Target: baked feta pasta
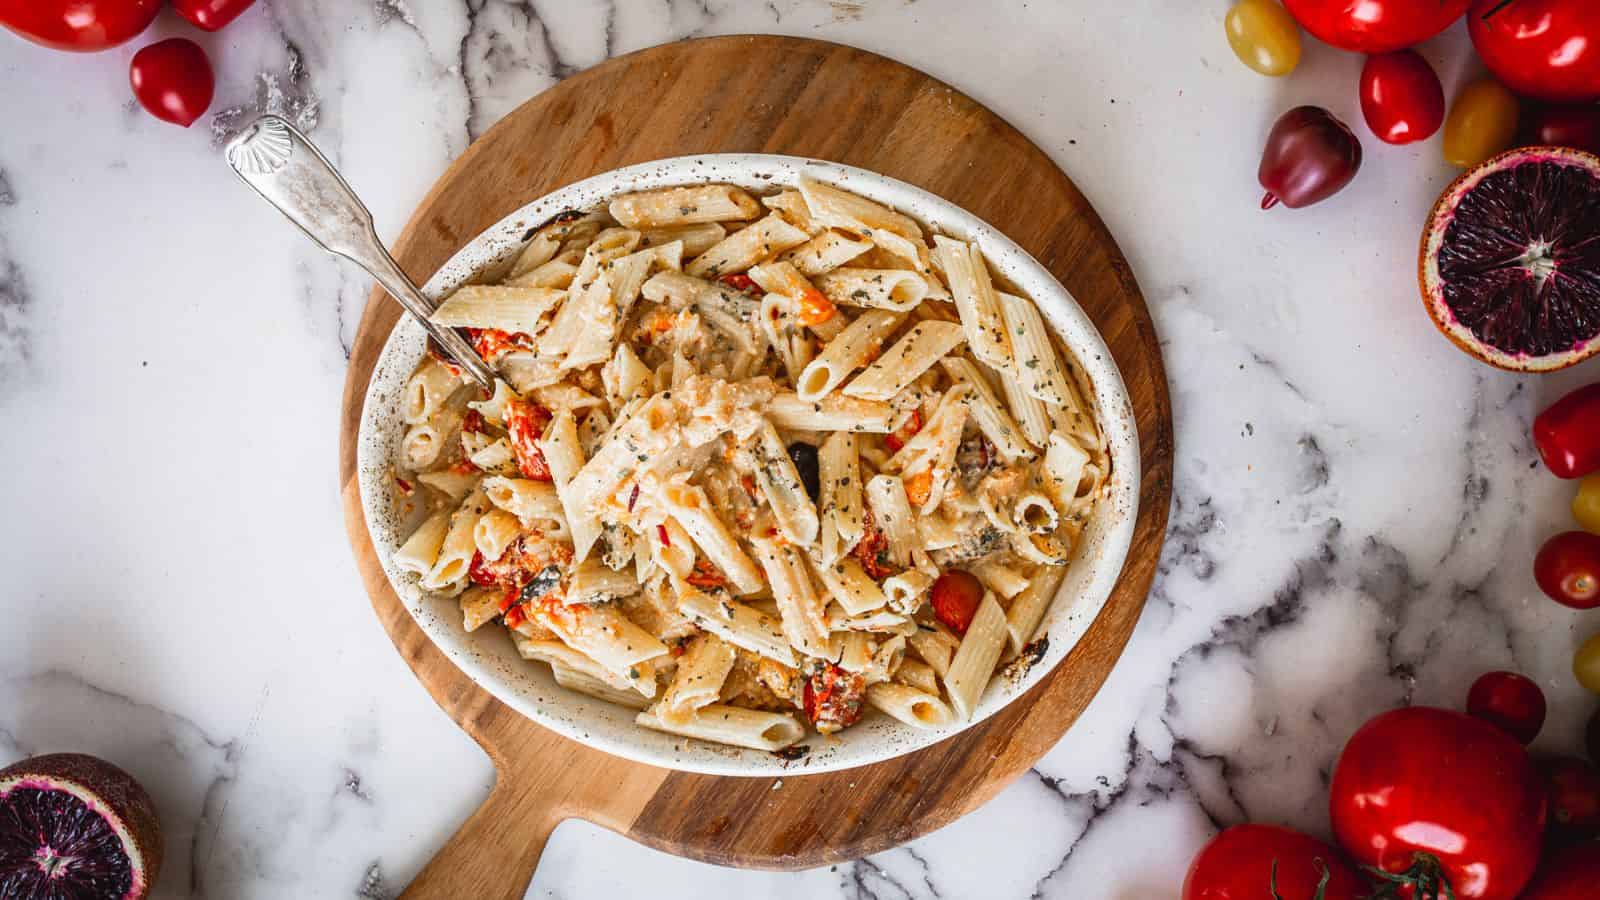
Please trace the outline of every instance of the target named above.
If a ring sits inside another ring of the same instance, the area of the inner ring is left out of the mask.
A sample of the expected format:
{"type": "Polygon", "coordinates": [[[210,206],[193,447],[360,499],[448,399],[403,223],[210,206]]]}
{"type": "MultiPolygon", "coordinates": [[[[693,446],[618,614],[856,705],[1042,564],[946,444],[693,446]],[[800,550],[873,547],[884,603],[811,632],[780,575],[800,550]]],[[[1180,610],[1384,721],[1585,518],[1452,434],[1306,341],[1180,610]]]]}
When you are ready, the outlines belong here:
{"type": "Polygon", "coordinates": [[[503,626],[523,658],[549,665],[558,684],[633,709],[642,727],[769,752],[850,727],[871,708],[918,729],[968,720],[997,668],[1026,652],[1105,488],[1109,458],[1081,368],[1050,333],[1034,303],[995,279],[977,245],[930,232],[906,215],[821,181],[805,180],[765,196],[720,183],[618,195],[605,210],[567,212],[531,232],[524,247],[477,283],[459,288],[432,315],[437,324],[462,328],[500,377],[491,396],[432,351],[406,383],[397,483],[424,514],[393,560],[428,592],[458,601],[466,630],[503,626]]]}

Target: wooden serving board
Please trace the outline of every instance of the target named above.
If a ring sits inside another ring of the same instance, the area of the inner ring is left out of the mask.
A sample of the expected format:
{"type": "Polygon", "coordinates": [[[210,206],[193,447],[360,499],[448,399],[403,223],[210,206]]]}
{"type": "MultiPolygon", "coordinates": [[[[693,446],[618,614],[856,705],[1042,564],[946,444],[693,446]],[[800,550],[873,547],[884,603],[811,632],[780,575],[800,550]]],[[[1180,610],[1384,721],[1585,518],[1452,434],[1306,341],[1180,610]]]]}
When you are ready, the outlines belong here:
{"type": "Polygon", "coordinates": [[[368,378],[401,309],[379,289],[370,296],[352,351],[343,402],[340,469],[347,530],[376,613],[404,658],[438,704],[489,753],[499,775],[491,794],[406,890],[404,897],[522,898],[551,829],[564,818],[580,817],[671,853],[731,866],[796,870],[864,856],[924,835],[987,801],[1056,743],[1098,690],[1136,624],[1155,570],[1169,510],[1173,450],[1170,406],[1160,350],[1145,304],[1119,249],[1086,199],[1038,147],[980,104],[915,69],[858,49],[818,41],[768,36],[734,36],[678,42],[633,53],[575,75],[519,107],[473,144],[439,179],[395,244],[395,257],[418,284],[476,234],[526,203],[558,187],[609,169],[655,159],[706,152],[765,152],[833,160],[889,175],[943,196],[997,227],[1051,269],[1096,322],[1121,368],[1137,414],[1143,466],[1139,517],[1130,555],[1114,593],[1084,638],[1051,676],[989,720],[930,748],[893,760],[840,773],[806,776],[801,767],[783,778],[728,778],[674,772],[623,760],[558,736],[505,706],[458,671],[416,626],[384,576],[368,534],[356,483],[356,435],[368,378]]]}

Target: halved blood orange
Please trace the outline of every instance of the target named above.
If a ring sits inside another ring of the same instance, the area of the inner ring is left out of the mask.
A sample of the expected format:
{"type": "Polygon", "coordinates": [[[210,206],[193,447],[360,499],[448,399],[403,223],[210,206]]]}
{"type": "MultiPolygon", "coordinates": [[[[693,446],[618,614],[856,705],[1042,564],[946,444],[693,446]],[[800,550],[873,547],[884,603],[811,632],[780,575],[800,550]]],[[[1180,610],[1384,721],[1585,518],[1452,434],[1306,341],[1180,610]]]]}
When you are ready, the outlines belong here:
{"type": "Polygon", "coordinates": [[[1460,348],[1482,361],[1508,370],[1538,372],[1565,368],[1600,352],[1600,158],[1574,149],[1527,146],[1501,154],[1464,173],[1439,197],[1423,233],[1419,269],[1422,297],[1437,327],[1460,348]]]}

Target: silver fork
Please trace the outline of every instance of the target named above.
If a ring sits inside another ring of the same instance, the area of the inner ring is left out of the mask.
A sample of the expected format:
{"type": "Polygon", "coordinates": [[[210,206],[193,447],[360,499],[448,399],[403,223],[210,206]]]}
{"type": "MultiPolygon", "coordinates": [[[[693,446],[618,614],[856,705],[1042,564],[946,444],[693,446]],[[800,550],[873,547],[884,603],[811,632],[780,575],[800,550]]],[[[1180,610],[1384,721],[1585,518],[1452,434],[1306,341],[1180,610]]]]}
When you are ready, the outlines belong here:
{"type": "Polygon", "coordinates": [[[455,329],[437,325],[428,318],[435,308],[393,259],[376,234],[370,212],[339,173],[302,133],[278,115],[263,115],[227,144],[226,159],[235,172],[269,203],[278,209],[324,250],[350,260],[363,268],[425,328],[438,344],[484,388],[493,391],[496,374],[455,329]]]}

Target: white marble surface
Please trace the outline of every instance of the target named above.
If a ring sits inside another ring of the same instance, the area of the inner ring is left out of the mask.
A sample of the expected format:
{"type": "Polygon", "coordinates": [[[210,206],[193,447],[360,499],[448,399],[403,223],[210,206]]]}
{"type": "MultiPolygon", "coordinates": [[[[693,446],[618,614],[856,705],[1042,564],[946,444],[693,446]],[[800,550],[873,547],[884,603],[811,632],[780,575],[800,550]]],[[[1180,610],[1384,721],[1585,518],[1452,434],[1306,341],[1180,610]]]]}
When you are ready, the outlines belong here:
{"type": "MultiPolygon", "coordinates": [[[[95,751],[129,766],[156,794],[170,846],[161,897],[392,897],[489,788],[489,763],[418,688],[371,614],[346,548],[335,486],[336,422],[346,353],[368,282],[320,254],[231,178],[216,153],[216,137],[261,108],[298,116],[369,201],[384,236],[392,238],[442,167],[499,116],[559,78],[616,54],[693,34],[767,30],[850,42],[907,61],[957,85],[1017,124],[1081,185],[1121,241],[1151,305],[1165,345],[1177,419],[1177,499],[1161,576],[1127,653],[1088,712],[1034,771],[971,816],[912,845],[852,864],[797,874],[740,872],[674,859],[578,821],[557,830],[528,896],[691,898],[723,891],[792,898],[1059,897],[1173,898],[1191,852],[1219,826],[1249,818],[1326,829],[1323,786],[1340,743],[1365,717],[1405,700],[1457,705],[1478,670],[1512,665],[1538,678],[1553,706],[1541,748],[1573,749],[1590,703],[1566,674],[1570,650],[1600,622],[1562,611],[1539,596],[1528,567],[1540,540],[1564,525],[1569,489],[1536,467],[1526,428],[1535,411],[1568,387],[1600,377],[1597,365],[1541,380],[1495,373],[1456,353],[1427,323],[1413,285],[1417,231],[1430,201],[1450,177],[1434,141],[1401,150],[1367,141],[1367,168],[1345,193],[1311,210],[1259,212],[1253,170],[1270,119],[1295,102],[1320,102],[1354,123],[1357,59],[1314,45],[1294,79],[1270,82],[1238,65],[1221,37],[1224,0],[1028,1],[469,0],[273,0],[204,42],[219,62],[218,113],[186,132],[145,117],[127,96],[128,47],[89,57],[49,53],[0,33],[0,450],[10,473],[0,481],[0,763],[56,748],[95,751]]],[[[1424,47],[1451,86],[1468,70],[1465,36],[1457,30],[1424,47]]],[[[169,13],[152,35],[182,32],[169,13]]]]}

